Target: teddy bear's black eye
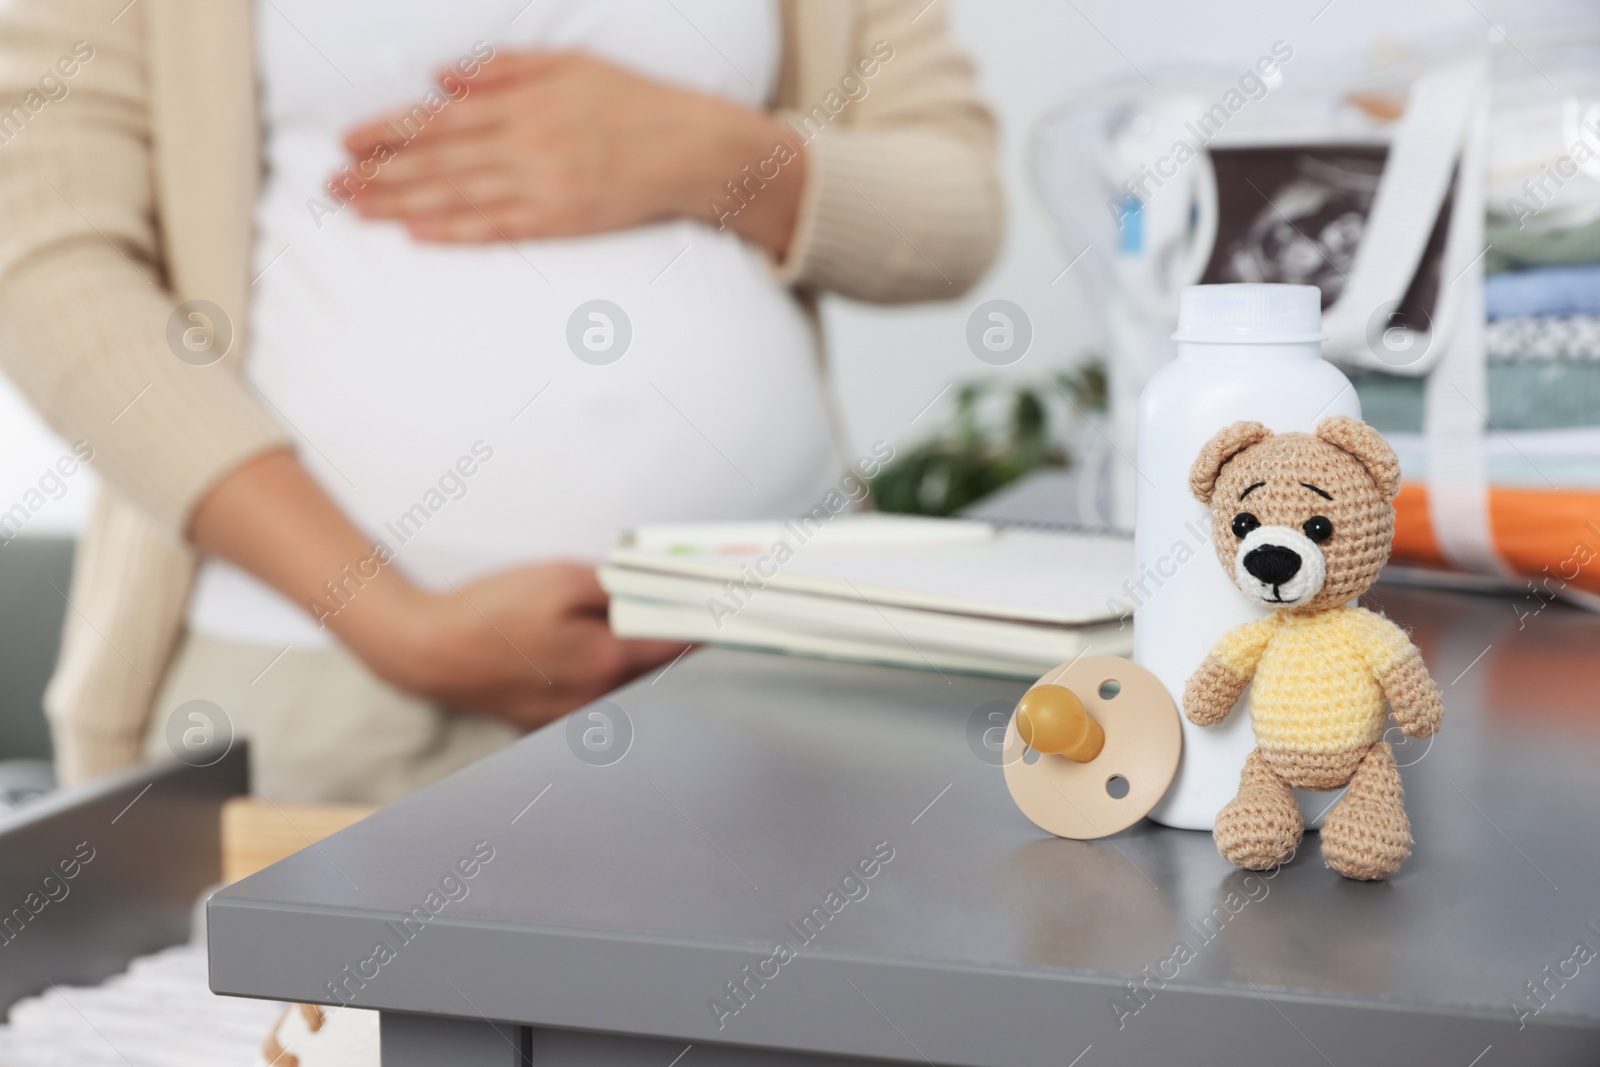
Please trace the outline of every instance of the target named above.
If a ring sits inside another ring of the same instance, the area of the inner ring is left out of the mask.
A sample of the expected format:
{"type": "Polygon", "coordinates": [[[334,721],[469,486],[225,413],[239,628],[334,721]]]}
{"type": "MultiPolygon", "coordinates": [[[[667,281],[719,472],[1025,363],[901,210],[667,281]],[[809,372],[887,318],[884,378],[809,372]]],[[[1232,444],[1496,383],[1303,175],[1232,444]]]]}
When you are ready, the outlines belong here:
{"type": "Polygon", "coordinates": [[[1319,544],[1328,540],[1333,534],[1333,526],[1329,519],[1319,515],[1309,519],[1303,524],[1302,528],[1307,537],[1312,541],[1319,544]]]}
{"type": "Polygon", "coordinates": [[[1250,513],[1240,513],[1233,518],[1232,525],[1232,531],[1235,536],[1242,539],[1262,525],[1257,517],[1250,513]]]}

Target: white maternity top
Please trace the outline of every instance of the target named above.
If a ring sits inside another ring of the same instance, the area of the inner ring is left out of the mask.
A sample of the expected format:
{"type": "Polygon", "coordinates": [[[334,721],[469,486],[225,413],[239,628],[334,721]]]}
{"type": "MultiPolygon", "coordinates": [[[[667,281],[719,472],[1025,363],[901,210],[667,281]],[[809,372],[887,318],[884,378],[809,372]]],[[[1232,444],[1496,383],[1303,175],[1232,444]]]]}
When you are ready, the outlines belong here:
{"type": "MultiPolygon", "coordinates": [[[[395,565],[423,585],[437,588],[541,558],[602,558],[618,530],[644,521],[780,517],[804,511],[840,474],[809,324],[760,251],[700,221],[674,221],[580,239],[450,245],[415,242],[399,223],[363,220],[351,207],[332,214],[324,183],[347,157],[339,142],[355,126],[423,101],[440,69],[491,49],[582,49],[655,80],[759,106],[768,102],[778,67],[779,28],[774,0],[338,0],[273,0],[254,9],[268,171],[259,205],[247,372],[263,399],[297,438],[301,461],[366,534],[395,552],[395,565]]],[[[331,639],[306,612],[231,565],[212,560],[203,567],[188,619],[196,631],[241,641],[313,647],[331,639]]]]}

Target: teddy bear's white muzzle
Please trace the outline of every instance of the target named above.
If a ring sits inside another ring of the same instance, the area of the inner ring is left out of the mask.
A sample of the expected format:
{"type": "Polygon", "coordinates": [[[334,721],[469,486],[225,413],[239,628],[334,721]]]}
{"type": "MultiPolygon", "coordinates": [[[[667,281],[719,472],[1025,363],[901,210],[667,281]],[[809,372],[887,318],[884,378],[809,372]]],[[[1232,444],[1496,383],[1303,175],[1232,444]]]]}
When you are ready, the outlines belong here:
{"type": "Polygon", "coordinates": [[[1312,600],[1323,587],[1326,577],[1326,560],[1319,546],[1299,530],[1283,526],[1261,526],[1250,532],[1240,543],[1236,553],[1235,576],[1240,589],[1263,603],[1275,607],[1291,607],[1303,605],[1312,600]]]}

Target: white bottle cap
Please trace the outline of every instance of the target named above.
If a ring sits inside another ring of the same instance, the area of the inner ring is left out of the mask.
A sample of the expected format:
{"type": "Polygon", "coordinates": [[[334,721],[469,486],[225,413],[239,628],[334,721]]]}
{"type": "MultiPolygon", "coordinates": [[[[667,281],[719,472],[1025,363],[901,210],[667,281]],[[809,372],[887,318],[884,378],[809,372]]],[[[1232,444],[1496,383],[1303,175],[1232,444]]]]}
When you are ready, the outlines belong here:
{"type": "Polygon", "coordinates": [[[1249,344],[1288,344],[1323,341],[1327,336],[1321,329],[1321,292],[1317,286],[1276,284],[1219,284],[1187,286],[1181,292],[1178,330],[1171,339],[1182,342],[1249,344]]]}

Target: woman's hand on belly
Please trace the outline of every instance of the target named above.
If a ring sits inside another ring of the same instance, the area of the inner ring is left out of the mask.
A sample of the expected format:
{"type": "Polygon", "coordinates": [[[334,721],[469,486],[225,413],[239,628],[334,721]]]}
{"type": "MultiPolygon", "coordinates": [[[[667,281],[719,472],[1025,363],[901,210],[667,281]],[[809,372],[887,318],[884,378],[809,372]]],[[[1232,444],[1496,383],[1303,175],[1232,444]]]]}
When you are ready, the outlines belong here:
{"type": "Polygon", "coordinates": [[[406,689],[452,707],[483,712],[529,727],[537,727],[607,693],[633,677],[680,655],[687,646],[665,642],[620,640],[611,633],[607,620],[607,597],[590,565],[559,562],[525,566],[479,579],[451,593],[419,593],[407,614],[404,639],[388,643],[385,672],[406,689]]]}
{"type": "Polygon", "coordinates": [[[348,134],[344,146],[352,157],[349,172],[334,175],[329,188],[352,201],[364,217],[402,221],[419,240],[482,243],[533,238],[582,236],[680,216],[719,222],[713,202],[724,203],[730,195],[726,185],[762,170],[748,205],[725,220],[733,229],[782,258],[793,235],[806,164],[800,140],[768,114],[718,97],[659,84],[584,53],[500,52],[468,80],[453,70],[439,80],[449,102],[432,115],[422,108],[381,118],[348,134]]]}

